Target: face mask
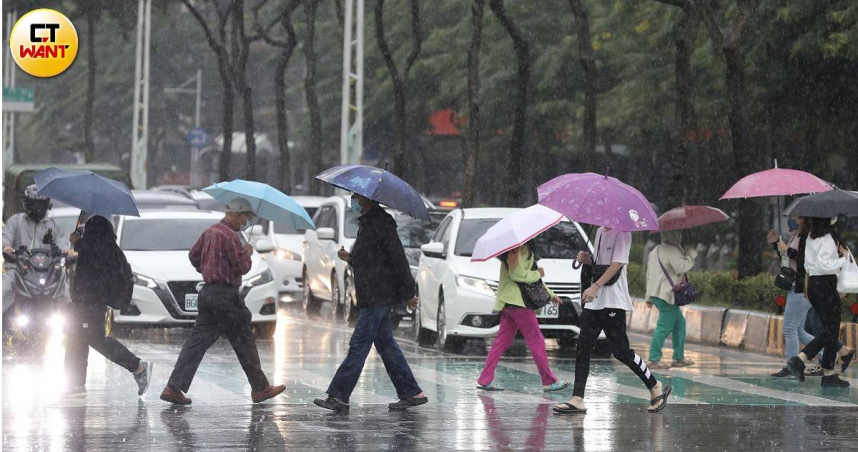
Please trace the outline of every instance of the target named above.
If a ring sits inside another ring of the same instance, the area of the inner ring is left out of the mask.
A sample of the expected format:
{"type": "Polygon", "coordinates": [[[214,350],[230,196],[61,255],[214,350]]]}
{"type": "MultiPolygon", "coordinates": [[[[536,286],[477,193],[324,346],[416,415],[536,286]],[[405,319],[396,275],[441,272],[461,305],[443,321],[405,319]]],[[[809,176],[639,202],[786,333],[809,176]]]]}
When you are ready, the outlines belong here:
{"type": "Polygon", "coordinates": [[[362,211],[362,207],[359,202],[357,198],[351,198],[350,205],[350,209],[356,213],[360,213],[362,211]]]}
{"type": "Polygon", "coordinates": [[[798,220],[792,219],[794,218],[789,218],[787,222],[787,224],[790,230],[797,230],[799,229],[799,225],[797,221],[798,220]]]}

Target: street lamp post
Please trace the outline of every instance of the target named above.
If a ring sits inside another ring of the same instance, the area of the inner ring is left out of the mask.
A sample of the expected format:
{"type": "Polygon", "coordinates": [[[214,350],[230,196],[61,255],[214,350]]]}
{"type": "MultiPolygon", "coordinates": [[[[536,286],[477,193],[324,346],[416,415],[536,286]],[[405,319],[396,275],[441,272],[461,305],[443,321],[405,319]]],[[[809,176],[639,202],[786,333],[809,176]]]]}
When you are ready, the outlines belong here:
{"type": "MultiPolygon", "coordinates": [[[[195,107],[195,122],[194,126],[196,130],[200,129],[201,94],[202,84],[202,70],[198,69],[196,75],[175,88],[165,88],[164,93],[195,94],[196,98],[195,107]],[[195,82],[195,88],[188,88],[192,82],[195,82]]],[[[201,186],[199,170],[199,156],[202,145],[197,142],[192,142],[190,166],[190,186],[196,187],[201,186]]]]}

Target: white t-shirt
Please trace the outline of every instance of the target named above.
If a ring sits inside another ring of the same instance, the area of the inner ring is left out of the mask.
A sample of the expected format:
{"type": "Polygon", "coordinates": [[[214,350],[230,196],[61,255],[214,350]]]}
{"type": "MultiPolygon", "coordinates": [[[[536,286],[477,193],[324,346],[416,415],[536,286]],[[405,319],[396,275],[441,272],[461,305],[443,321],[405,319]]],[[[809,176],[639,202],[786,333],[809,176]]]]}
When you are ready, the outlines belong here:
{"type": "Polygon", "coordinates": [[[615,229],[607,230],[601,226],[597,231],[594,242],[597,246],[596,252],[596,265],[609,265],[614,262],[624,264],[619,277],[615,284],[602,287],[598,292],[596,298],[591,302],[584,304],[584,309],[599,310],[607,308],[620,309],[627,311],[633,311],[632,299],[629,294],[625,264],[628,264],[632,240],[630,232],[623,232],[615,229]]]}

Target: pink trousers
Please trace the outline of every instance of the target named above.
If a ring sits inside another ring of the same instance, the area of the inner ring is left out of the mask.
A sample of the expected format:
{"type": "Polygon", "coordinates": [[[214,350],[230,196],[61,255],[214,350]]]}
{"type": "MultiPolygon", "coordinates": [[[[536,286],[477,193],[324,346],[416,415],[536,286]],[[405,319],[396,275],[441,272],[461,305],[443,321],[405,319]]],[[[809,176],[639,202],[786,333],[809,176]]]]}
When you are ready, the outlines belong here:
{"type": "Polygon", "coordinates": [[[501,310],[501,317],[498,334],[492,345],[483,370],[478,380],[478,384],[485,386],[493,382],[495,370],[503,353],[510,347],[516,337],[516,333],[520,330],[531,352],[541,378],[543,385],[550,385],[558,380],[549,367],[546,352],[544,337],[539,327],[534,311],[521,307],[508,306],[501,310]]]}

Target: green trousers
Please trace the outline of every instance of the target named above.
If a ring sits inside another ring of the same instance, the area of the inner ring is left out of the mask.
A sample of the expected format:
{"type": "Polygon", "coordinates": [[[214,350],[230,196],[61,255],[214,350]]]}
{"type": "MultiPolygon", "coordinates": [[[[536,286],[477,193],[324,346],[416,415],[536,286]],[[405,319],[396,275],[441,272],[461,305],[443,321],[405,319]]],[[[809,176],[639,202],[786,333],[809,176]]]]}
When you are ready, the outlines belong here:
{"type": "Polygon", "coordinates": [[[660,298],[652,297],[652,300],[659,313],[658,321],[652,339],[649,356],[650,362],[659,361],[662,357],[662,348],[667,337],[672,335],[673,353],[673,360],[678,361],[684,359],[684,349],[686,334],[686,321],[679,307],[668,303],[660,298]]]}

